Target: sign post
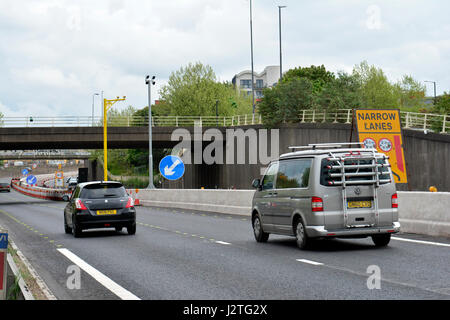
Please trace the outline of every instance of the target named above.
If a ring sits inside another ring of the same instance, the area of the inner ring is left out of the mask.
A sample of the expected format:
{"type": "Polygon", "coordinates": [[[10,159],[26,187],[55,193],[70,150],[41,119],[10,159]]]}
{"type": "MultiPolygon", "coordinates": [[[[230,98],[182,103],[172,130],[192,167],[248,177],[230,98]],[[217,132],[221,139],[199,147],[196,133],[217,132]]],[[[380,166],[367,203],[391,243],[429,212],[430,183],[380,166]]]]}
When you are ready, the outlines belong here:
{"type": "Polygon", "coordinates": [[[375,148],[380,152],[388,156],[394,178],[395,183],[407,183],[407,178],[406,165],[403,148],[402,134],[399,110],[390,110],[378,109],[374,110],[356,109],[355,116],[359,142],[363,142],[366,148],[375,148]]]}
{"type": "Polygon", "coordinates": [[[63,171],[56,171],[55,174],[55,187],[64,187],[64,175],[63,171]]]}
{"type": "Polygon", "coordinates": [[[8,238],[8,234],[7,232],[0,229],[0,300],[5,300],[7,291],[6,285],[7,277],[7,256],[8,238]]]}

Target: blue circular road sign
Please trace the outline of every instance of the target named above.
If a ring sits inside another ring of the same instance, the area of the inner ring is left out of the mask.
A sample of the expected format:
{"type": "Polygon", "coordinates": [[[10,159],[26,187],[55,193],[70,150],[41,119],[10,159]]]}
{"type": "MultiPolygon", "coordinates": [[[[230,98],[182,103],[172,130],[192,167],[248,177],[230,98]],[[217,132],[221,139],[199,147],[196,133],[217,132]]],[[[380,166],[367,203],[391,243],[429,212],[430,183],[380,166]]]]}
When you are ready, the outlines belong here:
{"type": "Polygon", "coordinates": [[[159,168],[159,170],[163,177],[169,180],[176,180],[182,177],[184,173],[185,169],[184,163],[182,161],[179,157],[170,155],[165,157],[160,161],[159,168]]]}
{"type": "Polygon", "coordinates": [[[22,175],[27,175],[29,172],[27,169],[22,169],[22,175]]]}
{"type": "Polygon", "coordinates": [[[37,180],[37,178],[33,175],[29,175],[26,179],[27,184],[32,185],[36,184],[37,180]]]}

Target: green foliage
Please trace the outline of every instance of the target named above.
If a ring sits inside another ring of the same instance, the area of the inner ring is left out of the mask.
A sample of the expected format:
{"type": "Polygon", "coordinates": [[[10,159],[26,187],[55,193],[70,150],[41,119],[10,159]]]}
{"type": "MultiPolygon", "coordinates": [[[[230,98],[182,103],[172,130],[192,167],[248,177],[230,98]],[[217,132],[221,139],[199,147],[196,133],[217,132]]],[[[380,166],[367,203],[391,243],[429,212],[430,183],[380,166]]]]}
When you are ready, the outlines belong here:
{"type": "Polygon", "coordinates": [[[435,105],[432,110],[433,113],[443,114],[448,115],[450,115],[450,93],[444,92],[444,94],[438,97],[435,105]]]}
{"type": "Polygon", "coordinates": [[[21,277],[20,273],[19,275],[14,277],[14,282],[12,286],[8,289],[7,296],[7,300],[17,300],[21,292],[19,282],[21,278],[21,277]]]}
{"type": "Polygon", "coordinates": [[[229,116],[237,114],[245,114],[251,112],[251,102],[250,97],[242,95],[236,91],[232,84],[218,82],[216,75],[211,67],[198,62],[194,64],[190,63],[186,67],[182,67],[171,74],[167,85],[163,86],[160,92],[162,103],[160,108],[168,115],[185,116],[216,116],[216,101],[219,100],[218,111],[219,116],[229,116]]]}
{"type": "Polygon", "coordinates": [[[333,113],[340,109],[360,108],[362,104],[362,100],[360,92],[360,85],[357,78],[353,75],[350,75],[344,72],[339,72],[338,77],[334,80],[327,83],[318,97],[318,104],[321,110],[325,110],[330,113],[333,113]]]}
{"type": "Polygon", "coordinates": [[[107,119],[108,127],[115,126],[127,126],[131,123],[132,118],[136,111],[136,109],[130,105],[126,108],[121,110],[117,110],[119,109],[113,107],[108,111],[107,115],[107,119]]]}
{"type": "Polygon", "coordinates": [[[292,122],[298,122],[300,117],[300,111],[309,109],[326,110],[330,115],[339,109],[352,108],[360,108],[362,104],[359,79],[355,76],[343,72],[339,72],[337,78],[333,73],[326,71],[324,67],[316,67],[312,66],[311,68],[297,68],[295,73],[291,73],[290,77],[284,77],[282,82],[275,87],[266,89],[263,92],[264,96],[259,105],[259,112],[264,123],[269,126],[274,126],[281,123],[292,122]],[[318,78],[311,77],[306,71],[315,75],[320,74],[322,77],[320,90],[317,89],[318,78]],[[294,74],[300,74],[300,70],[309,77],[294,76],[294,74]]]}
{"type": "Polygon", "coordinates": [[[311,81],[305,78],[293,78],[292,80],[283,82],[272,88],[268,88],[264,89],[263,94],[264,96],[258,106],[259,112],[264,123],[271,126],[286,122],[298,122],[301,110],[314,108],[314,102],[315,98],[313,94],[314,89],[311,81]]]}
{"type": "Polygon", "coordinates": [[[313,86],[313,92],[316,94],[320,93],[326,84],[332,82],[335,78],[334,73],[327,71],[324,65],[318,66],[311,65],[310,67],[300,67],[288,70],[283,76],[282,82],[289,82],[295,79],[304,78],[310,80],[313,86]]]}
{"type": "Polygon", "coordinates": [[[362,106],[365,108],[382,109],[399,107],[399,93],[398,88],[390,83],[383,71],[383,70],[374,66],[369,66],[367,62],[365,60],[353,68],[353,74],[359,81],[361,89],[362,106]]]}
{"type": "Polygon", "coordinates": [[[425,93],[426,89],[425,85],[415,80],[412,76],[404,75],[401,81],[396,84],[396,86],[400,100],[400,108],[405,109],[412,109],[410,108],[419,109],[425,107],[425,93]]]}

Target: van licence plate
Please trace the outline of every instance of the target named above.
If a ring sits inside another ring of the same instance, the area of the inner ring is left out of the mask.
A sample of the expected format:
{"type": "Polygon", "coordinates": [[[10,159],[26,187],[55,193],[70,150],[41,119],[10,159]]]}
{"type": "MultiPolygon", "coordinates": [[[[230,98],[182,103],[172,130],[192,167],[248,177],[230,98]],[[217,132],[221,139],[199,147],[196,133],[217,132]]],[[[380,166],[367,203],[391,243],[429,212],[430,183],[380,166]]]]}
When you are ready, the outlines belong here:
{"type": "Polygon", "coordinates": [[[97,215],[112,215],[117,214],[117,211],[115,210],[97,210],[97,215]]]}
{"type": "Polygon", "coordinates": [[[371,208],[372,206],[372,201],[368,200],[370,201],[348,201],[348,208],[371,208]]]}

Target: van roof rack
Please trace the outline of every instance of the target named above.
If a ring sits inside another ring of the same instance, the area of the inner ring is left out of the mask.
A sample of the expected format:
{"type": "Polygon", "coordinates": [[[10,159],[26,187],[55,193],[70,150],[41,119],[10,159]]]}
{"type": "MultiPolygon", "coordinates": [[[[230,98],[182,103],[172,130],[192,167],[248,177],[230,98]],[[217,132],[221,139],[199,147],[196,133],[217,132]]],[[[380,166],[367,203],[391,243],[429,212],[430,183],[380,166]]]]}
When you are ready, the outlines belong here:
{"type": "Polygon", "coordinates": [[[318,148],[328,148],[326,149],[333,148],[340,148],[344,146],[360,145],[360,146],[365,144],[362,142],[351,142],[347,143],[343,142],[345,143],[319,143],[309,144],[306,146],[291,146],[287,148],[290,149],[310,149],[315,150],[318,148]]]}

